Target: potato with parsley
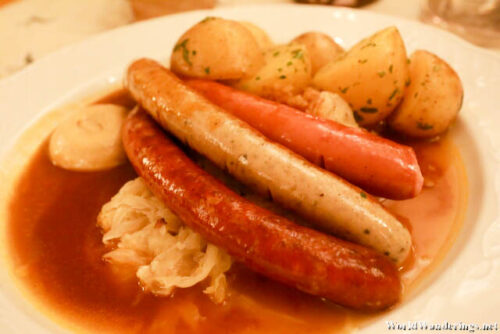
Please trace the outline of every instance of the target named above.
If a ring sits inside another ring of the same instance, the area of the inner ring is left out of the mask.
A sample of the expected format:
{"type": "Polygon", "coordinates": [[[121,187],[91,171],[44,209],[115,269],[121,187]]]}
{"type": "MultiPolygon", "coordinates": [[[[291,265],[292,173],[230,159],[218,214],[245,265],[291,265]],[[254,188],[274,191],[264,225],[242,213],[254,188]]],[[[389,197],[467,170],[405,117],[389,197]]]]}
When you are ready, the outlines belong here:
{"type": "Polygon", "coordinates": [[[319,69],[328,63],[336,59],[337,57],[345,52],[343,48],[339,45],[328,35],[320,32],[307,32],[295,38],[292,42],[296,42],[305,45],[310,55],[312,66],[312,74],[316,73],[319,69]]]}
{"type": "Polygon", "coordinates": [[[456,118],[462,104],[463,90],[459,76],[445,61],[430,52],[422,50],[417,50],[411,55],[409,68],[410,74],[410,83],[405,92],[403,101],[387,121],[390,127],[399,132],[414,137],[433,137],[446,131],[450,125],[456,118]]]}
{"type": "Polygon", "coordinates": [[[261,68],[252,76],[239,81],[234,85],[238,88],[255,94],[267,98],[279,101],[286,101],[288,98],[301,93],[311,83],[311,61],[307,50],[304,45],[296,43],[292,43],[287,45],[280,45],[272,48],[265,52],[264,56],[265,60],[265,65],[261,68]]]}
{"type": "Polygon", "coordinates": [[[389,27],[359,42],[346,53],[323,67],[314,76],[313,83],[315,87],[337,93],[348,102],[354,111],[356,119],[360,125],[367,126],[375,125],[386,117],[396,108],[403,96],[405,88],[408,83],[408,68],[406,51],[404,43],[397,28],[389,27]]]}
{"type": "Polygon", "coordinates": [[[238,22],[250,31],[259,46],[262,51],[266,50],[272,47],[274,44],[268,34],[262,29],[256,25],[250,22],[242,21],[238,22]]]}
{"type": "Polygon", "coordinates": [[[253,75],[264,63],[264,58],[258,43],[251,32],[243,25],[235,21],[212,17],[207,17],[184,33],[176,43],[171,56],[171,71],[184,76],[216,80],[238,79],[253,75]]]}

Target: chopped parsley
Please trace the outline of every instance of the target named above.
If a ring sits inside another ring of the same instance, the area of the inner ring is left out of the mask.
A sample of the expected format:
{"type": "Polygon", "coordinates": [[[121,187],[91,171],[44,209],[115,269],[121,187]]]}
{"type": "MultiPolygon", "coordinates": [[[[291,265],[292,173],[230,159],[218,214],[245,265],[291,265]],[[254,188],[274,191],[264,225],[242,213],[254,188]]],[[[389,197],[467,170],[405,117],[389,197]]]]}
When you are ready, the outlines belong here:
{"type": "Polygon", "coordinates": [[[286,65],[289,66],[293,65],[293,62],[292,61],[288,61],[286,65]]]}
{"type": "Polygon", "coordinates": [[[192,53],[193,56],[197,54],[197,51],[195,50],[193,50],[192,53]]]}
{"type": "Polygon", "coordinates": [[[353,114],[354,117],[356,122],[361,122],[365,119],[356,111],[354,111],[353,114]]]}
{"type": "Polygon", "coordinates": [[[358,63],[363,64],[365,64],[366,63],[368,59],[360,59],[359,58],[358,63]]]}
{"type": "Polygon", "coordinates": [[[189,58],[189,51],[187,48],[187,44],[189,40],[190,39],[185,39],[185,40],[175,46],[173,52],[182,51],[182,54],[183,58],[188,65],[191,66],[192,66],[192,64],[189,58]]]}
{"type": "Polygon", "coordinates": [[[340,92],[344,94],[348,91],[349,87],[345,87],[343,88],[339,87],[340,92]]]}
{"type": "Polygon", "coordinates": [[[361,47],[361,49],[363,49],[369,47],[375,47],[376,45],[377,44],[373,42],[369,42],[371,43],[368,43],[361,47]]]}
{"type": "Polygon", "coordinates": [[[411,64],[411,62],[410,58],[407,58],[407,64],[411,64]]]}
{"type": "Polygon", "coordinates": [[[294,59],[303,59],[303,51],[301,49],[297,49],[292,51],[291,52],[291,53],[294,59]]]}
{"type": "Polygon", "coordinates": [[[389,97],[389,101],[391,101],[396,95],[399,91],[399,89],[397,88],[395,88],[389,97]]]}
{"type": "Polygon", "coordinates": [[[369,107],[363,107],[359,109],[361,110],[360,111],[364,113],[377,113],[378,111],[378,109],[377,108],[369,107]]]}
{"type": "Polygon", "coordinates": [[[273,54],[273,57],[277,57],[280,53],[279,51],[275,51],[273,54]]]}
{"type": "Polygon", "coordinates": [[[392,73],[393,71],[393,65],[392,64],[390,65],[388,71],[389,69],[389,73],[392,73]]]}
{"type": "Polygon", "coordinates": [[[405,82],[405,87],[407,87],[411,84],[411,80],[409,77],[405,82]]]}
{"type": "Polygon", "coordinates": [[[360,196],[363,198],[367,198],[367,197],[366,193],[362,192],[360,192],[360,196]]]}
{"type": "Polygon", "coordinates": [[[364,234],[368,234],[366,235],[370,234],[370,230],[368,229],[364,229],[364,234]]]}
{"type": "Polygon", "coordinates": [[[385,71],[382,71],[377,73],[380,78],[383,78],[385,75],[386,74],[385,71]]]}
{"type": "Polygon", "coordinates": [[[286,79],[286,75],[282,75],[278,77],[280,78],[278,79],[286,79]]]}
{"type": "Polygon", "coordinates": [[[261,78],[262,77],[258,76],[254,79],[257,81],[261,79],[261,78]]]}
{"type": "Polygon", "coordinates": [[[210,67],[206,67],[205,66],[204,71],[207,75],[210,74],[210,67]]]}
{"type": "Polygon", "coordinates": [[[370,98],[367,99],[367,104],[370,105],[372,104],[372,99],[370,98]]]}
{"type": "Polygon", "coordinates": [[[429,130],[433,129],[433,126],[431,124],[425,123],[418,121],[417,122],[417,127],[422,130],[429,130]]]}
{"type": "Polygon", "coordinates": [[[205,23],[209,21],[214,20],[217,18],[212,16],[208,16],[201,21],[199,22],[201,23],[205,23]]]}

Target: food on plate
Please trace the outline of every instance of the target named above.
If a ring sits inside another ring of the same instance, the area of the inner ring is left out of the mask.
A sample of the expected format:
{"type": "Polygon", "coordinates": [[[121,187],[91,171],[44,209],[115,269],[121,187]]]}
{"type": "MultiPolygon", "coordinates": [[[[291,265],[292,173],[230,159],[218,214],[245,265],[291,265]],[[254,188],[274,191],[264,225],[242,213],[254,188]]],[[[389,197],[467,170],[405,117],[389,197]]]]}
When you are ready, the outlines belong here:
{"type": "Polygon", "coordinates": [[[266,50],[273,46],[274,44],[272,40],[267,33],[262,29],[256,25],[250,22],[242,21],[238,22],[249,30],[253,36],[261,50],[266,50]]]}
{"type": "Polygon", "coordinates": [[[209,241],[226,249],[231,255],[251,268],[267,276],[308,293],[329,299],[339,304],[359,309],[376,310],[387,308],[399,299],[400,288],[399,277],[396,269],[389,259],[363,247],[343,241],[308,228],[302,227],[255,205],[230,190],[196,165],[163,133],[159,126],[143,111],[135,110],[126,121],[123,133],[124,145],[132,164],[151,190],[189,226],[200,233],[209,241]]]}
{"type": "MultiPolygon", "coordinates": [[[[148,58],[136,60],[126,70],[123,87],[90,102],[79,101],[78,108],[62,108],[56,128],[35,153],[13,192],[8,229],[14,271],[39,296],[47,296],[54,308],[74,323],[84,318],[91,331],[127,333],[208,333],[221,332],[303,333],[348,332],[377,311],[397,306],[441,260],[457,235],[466,209],[467,186],[464,166],[452,142],[453,131],[445,132],[457,116],[463,94],[459,77],[445,61],[427,51],[416,51],[407,61],[405,46],[396,28],[387,28],[358,43],[346,53],[328,35],[308,31],[286,44],[274,44],[266,31],[251,23],[208,17],[185,32],[173,47],[169,69],[148,58]]],[[[56,120],[52,113],[46,117],[51,128],[56,120]]]]}
{"type": "Polygon", "coordinates": [[[82,171],[93,171],[111,168],[124,163],[126,158],[121,141],[121,126],[127,114],[127,109],[120,106],[109,104],[103,104],[99,105],[95,105],[75,110],[65,121],[58,125],[50,139],[50,157],[54,164],[66,169],[82,171]]]}
{"type": "Polygon", "coordinates": [[[253,75],[264,64],[264,57],[258,43],[253,34],[248,28],[235,21],[212,17],[207,17],[184,33],[178,40],[173,48],[170,65],[173,72],[186,76],[211,79],[239,79],[253,75]]]}
{"type": "Polygon", "coordinates": [[[292,42],[296,42],[305,45],[311,58],[312,68],[312,74],[315,74],[319,69],[345,52],[343,48],[334,41],[329,35],[319,32],[313,31],[315,32],[310,32],[304,33],[293,39],[292,42]]]}
{"type": "Polygon", "coordinates": [[[409,68],[410,74],[408,87],[406,88],[403,101],[389,118],[389,125],[395,130],[408,136],[426,138],[433,137],[446,131],[456,118],[462,104],[463,96],[463,89],[460,79],[455,71],[443,60],[437,56],[425,50],[417,50],[411,55],[409,68]]]}
{"type": "MultiPolygon", "coordinates": [[[[357,129],[308,115],[285,105],[248,94],[214,82],[198,80],[189,80],[188,85],[200,92],[211,101],[254,127],[269,138],[289,148],[315,164],[333,172],[373,194],[398,199],[410,198],[418,195],[422,187],[423,179],[415,154],[412,148],[391,141],[373,134],[363,129],[357,129]]],[[[316,188],[316,184],[310,186],[316,188]]]]}
{"type": "Polygon", "coordinates": [[[339,96],[338,94],[326,91],[322,91],[314,101],[308,105],[308,108],[304,111],[309,114],[324,119],[330,120],[349,127],[360,128],[356,121],[352,110],[346,101],[339,96]]]}
{"type": "Polygon", "coordinates": [[[202,291],[217,303],[223,303],[227,293],[227,285],[225,273],[231,266],[231,259],[225,251],[207,242],[197,233],[183,224],[181,220],[160,200],[151,193],[142,178],[138,178],[125,184],[111,200],[103,206],[98,218],[98,224],[103,230],[103,243],[109,247],[116,243],[116,248],[104,255],[104,260],[123,265],[131,265],[137,268],[137,276],[145,289],[157,295],[169,296],[173,294],[175,288],[186,288],[194,286],[208,278],[211,284],[202,291]]]}
{"type": "Polygon", "coordinates": [[[389,27],[359,42],[344,54],[320,69],[313,78],[313,83],[317,88],[337,93],[343,97],[350,105],[354,111],[358,123],[364,126],[372,126],[384,119],[396,108],[403,96],[408,80],[408,68],[406,51],[404,43],[397,28],[389,27]]]}
{"type": "Polygon", "coordinates": [[[226,169],[231,175],[270,197],[277,202],[299,213],[324,229],[352,241],[357,242],[377,250],[397,263],[404,261],[409,253],[411,245],[411,236],[402,224],[373,198],[360,189],[349,184],[340,178],[312,164],[285,148],[272,142],[241,120],[211,103],[186,85],[172,73],[155,61],[141,58],[130,65],[126,75],[126,86],[133,98],[167,130],[196,151],[206,156],[221,168],[226,169]]]}
{"type": "Polygon", "coordinates": [[[310,85],[311,79],[311,61],[307,50],[304,45],[296,43],[292,43],[287,45],[279,45],[267,50],[264,55],[264,64],[254,75],[242,79],[234,85],[238,88],[261,96],[280,100],[284,100],[291,96],[302,93],[306,87],[310,85]]]}

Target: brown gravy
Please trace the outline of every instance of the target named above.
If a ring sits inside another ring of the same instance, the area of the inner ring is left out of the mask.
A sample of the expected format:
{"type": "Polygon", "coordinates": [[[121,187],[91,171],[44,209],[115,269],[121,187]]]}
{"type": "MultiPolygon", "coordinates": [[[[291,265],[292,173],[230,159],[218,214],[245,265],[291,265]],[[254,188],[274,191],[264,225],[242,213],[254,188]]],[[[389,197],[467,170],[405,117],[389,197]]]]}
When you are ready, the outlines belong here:
{"type": "MultiPolygon", "coordinates": [[[[142,291],[133,274],[116,273],[116,269],[100,260],[106,250],[101,241],[102,234],[96,224],[96,218],[101,208],[119,189],[125,182],[137,176],[129,164],[108,171],[89,173],[70,172],[53,166],[48,157],[46,141],[31,160],[19,182],[16,193],[11,202],[8,228],[9,246],[15,273],[34,296],[61,317],[86,331],[122,333],[266,333],[318,333],[347,331],[361,321],[375,317],[344,309],[271,281],[250,271],[241,265],[234,265],[229,274],[230,296],[222,306],[214,305],[202,292],[202,287],[178,289],[171,298],[157,297],[142,291]]],[[[446,138],[432,143],[414,143],[427,186],[417,198],[404,201],[384,201],[385,205],[409,225],[414,241],[413,257],[401,271],[406,290],[434,267],[444,255],[458,233],[466,204],[466,178],[462,163],[450,139],[446,138]]],[[[99,102],[116,103],[131,106],[131,101],[118,92],[99,102]]]]}

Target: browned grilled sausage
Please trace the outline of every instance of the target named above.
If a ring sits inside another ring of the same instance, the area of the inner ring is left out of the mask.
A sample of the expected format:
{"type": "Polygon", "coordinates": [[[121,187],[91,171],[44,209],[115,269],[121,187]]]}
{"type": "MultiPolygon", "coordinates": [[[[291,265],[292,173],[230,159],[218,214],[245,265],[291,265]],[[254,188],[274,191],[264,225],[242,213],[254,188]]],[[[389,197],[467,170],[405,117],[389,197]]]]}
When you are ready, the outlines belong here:
{"type": "Polygon", "coordinates": [[[376,310],[386,308],[398,301],[401,288],[397,269],[387,258],[371,250],[293,223],[248,201],[229,189],[219,181],[192,162],[167,136],[146,113],[137,109],[126,120],[123,130],[123,142],[127,155],[139,175],[143,177],[151,191],[157,196],[190,227],[201,234],[210,242],[225,249],[235,258],[261,274],[311,294],[327,298],[336,303],[357,309],[376,310]]]}
{"type": "Polygon", "coordinates": [[[135,62],[129,67],[125,85],[131,94],[162,127],[244,183],[262,193],[270,195],[275,201],[307,218],[311,222],[338,236],[372,248],[385,255],[400,264],[407,256],[411,247],[411,236],[404,226],[369,195],[335,175],[318,167],[284,147],[271,141],[246,123],[213,104],[187,86],[168,70],[153,60],[142,59],[135,62]]]}

